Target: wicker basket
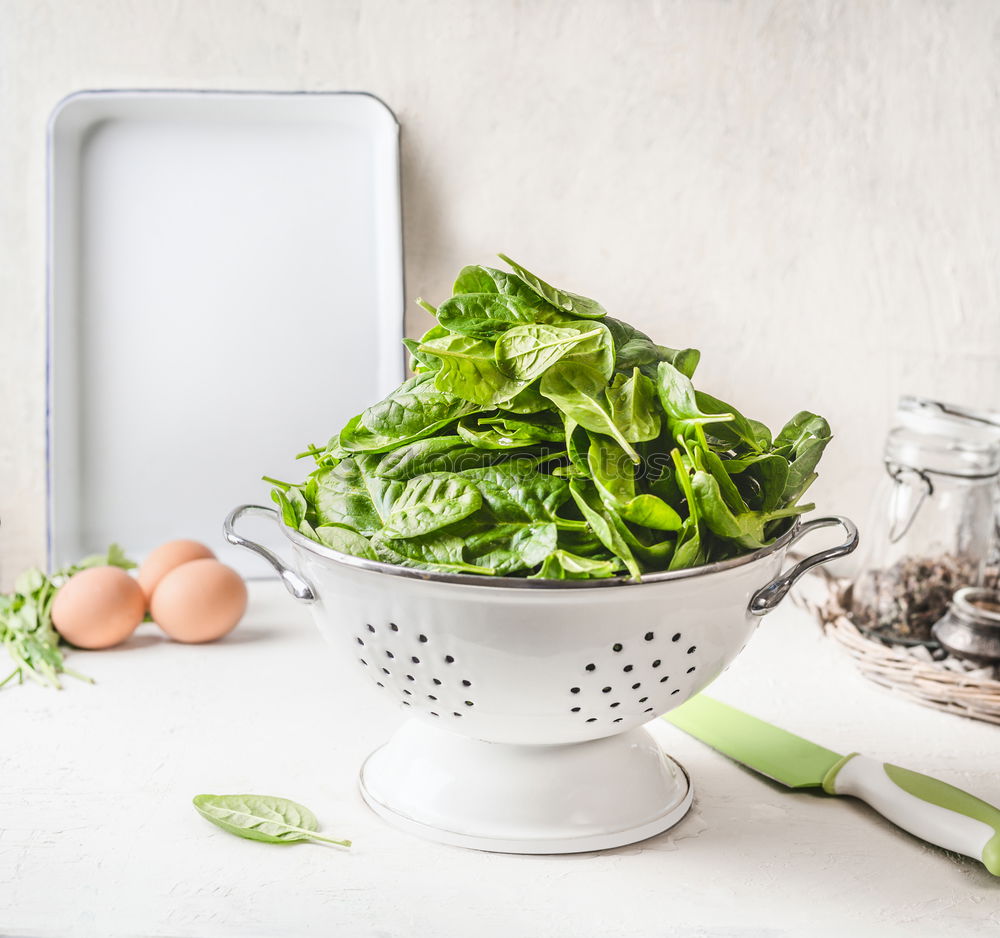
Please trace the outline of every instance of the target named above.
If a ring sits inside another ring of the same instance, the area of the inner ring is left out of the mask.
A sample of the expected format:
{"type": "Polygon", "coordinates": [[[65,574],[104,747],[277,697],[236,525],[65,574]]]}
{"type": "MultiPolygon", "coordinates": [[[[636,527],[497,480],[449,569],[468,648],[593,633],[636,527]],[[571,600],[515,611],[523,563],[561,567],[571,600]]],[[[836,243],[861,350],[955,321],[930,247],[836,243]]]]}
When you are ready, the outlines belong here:
{"type": "Polygon", "coordinates": [[[923,705],[1000,725],[1000,666],[975,666],[937,650],[933,652],[926,647],[889,644],[866,637],[851,620],[845,598],[847,583],[822,575],[815,578],[824,584],[821,589],[800,592],[796,599],[817,618],[826,636],[834,640],[851,656],[861,673],[871,681],[923,705]]]}

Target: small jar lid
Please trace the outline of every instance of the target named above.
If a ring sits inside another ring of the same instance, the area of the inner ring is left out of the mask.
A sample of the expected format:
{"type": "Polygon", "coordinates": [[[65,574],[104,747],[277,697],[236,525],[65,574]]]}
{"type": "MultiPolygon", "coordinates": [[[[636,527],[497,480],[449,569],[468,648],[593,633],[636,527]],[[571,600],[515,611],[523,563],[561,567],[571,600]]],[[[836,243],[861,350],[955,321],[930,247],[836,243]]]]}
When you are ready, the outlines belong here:
{"type": "Polygon", "coordinates": [[[952,611],[961,618],[980,626],[988,626],[1000,629],[1000,591],[979,587],[964,587],[954,593],[951,605],[952,611]]]}
{"type": "Polygon", "coordinates": [[[972,437],[1000,443],[1000,412],[975,409],[912,395],[902,395],[897,403],[896,424],[920,431],[950,436],[972,437]]]}

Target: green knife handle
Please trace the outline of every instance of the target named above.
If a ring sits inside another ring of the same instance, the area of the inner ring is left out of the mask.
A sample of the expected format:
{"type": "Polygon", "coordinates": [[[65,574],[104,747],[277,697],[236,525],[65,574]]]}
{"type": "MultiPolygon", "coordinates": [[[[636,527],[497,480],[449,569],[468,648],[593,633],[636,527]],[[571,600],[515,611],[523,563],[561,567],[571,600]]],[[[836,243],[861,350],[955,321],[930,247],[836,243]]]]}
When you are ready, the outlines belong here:
{"type": "Polygon", "coordinates": [[[823,781],[823,788],[828,794],[847,795],[861,799],[897,826],[930,843],[981,860],[991,874],[1000,876],[1000,810],[960,789],[934,778],[854,753],[847,756],[829,770],[823,781]]]}

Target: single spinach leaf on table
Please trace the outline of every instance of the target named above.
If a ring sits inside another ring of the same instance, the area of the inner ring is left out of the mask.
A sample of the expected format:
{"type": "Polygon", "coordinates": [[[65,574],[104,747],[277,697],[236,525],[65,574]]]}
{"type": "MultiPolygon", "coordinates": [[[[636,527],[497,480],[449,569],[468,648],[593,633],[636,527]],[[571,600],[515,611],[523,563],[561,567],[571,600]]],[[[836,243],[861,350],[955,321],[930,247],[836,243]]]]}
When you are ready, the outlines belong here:
{"type": "Polygon", "coordinates": [[[315,815],[306,807],[288,799],[273,796],[255,795],[223,795],[201,794],[192,799],[195,809],[206,819],[227,832],[243,838],[269,843],[280,844],[314,840],[346,847],[351,847],[351,840],[337,840],[317,833],[319,825],[315,815]]]}
{"type": "Polygon", "coordinates": [[[594,300],[577,294],[555,288],[514,261],[504,254],[497,255],[512,268],[517,277],[539,296],[558,309],[569,312],[580,318],[599,319],[607,315],[601,304],[594,300]]]}

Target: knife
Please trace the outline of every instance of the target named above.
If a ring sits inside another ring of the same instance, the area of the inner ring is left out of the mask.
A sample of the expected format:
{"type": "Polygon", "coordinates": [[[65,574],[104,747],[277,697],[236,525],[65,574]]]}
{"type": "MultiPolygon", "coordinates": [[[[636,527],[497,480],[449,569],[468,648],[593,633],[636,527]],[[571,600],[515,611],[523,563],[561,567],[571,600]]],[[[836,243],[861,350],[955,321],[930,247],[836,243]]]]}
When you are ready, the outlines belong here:
{"type": "Polygon", "coordinates": [[[1000,810],[963,790],[931,777],[856,753],[841,755],[700,693],[662,718],[729,757],[790,788],[821,787],[827,794],[852,796],[861,799],[894,824],[929,843],[981,860],[992,875],[1000,876],[1000,810]]]}

